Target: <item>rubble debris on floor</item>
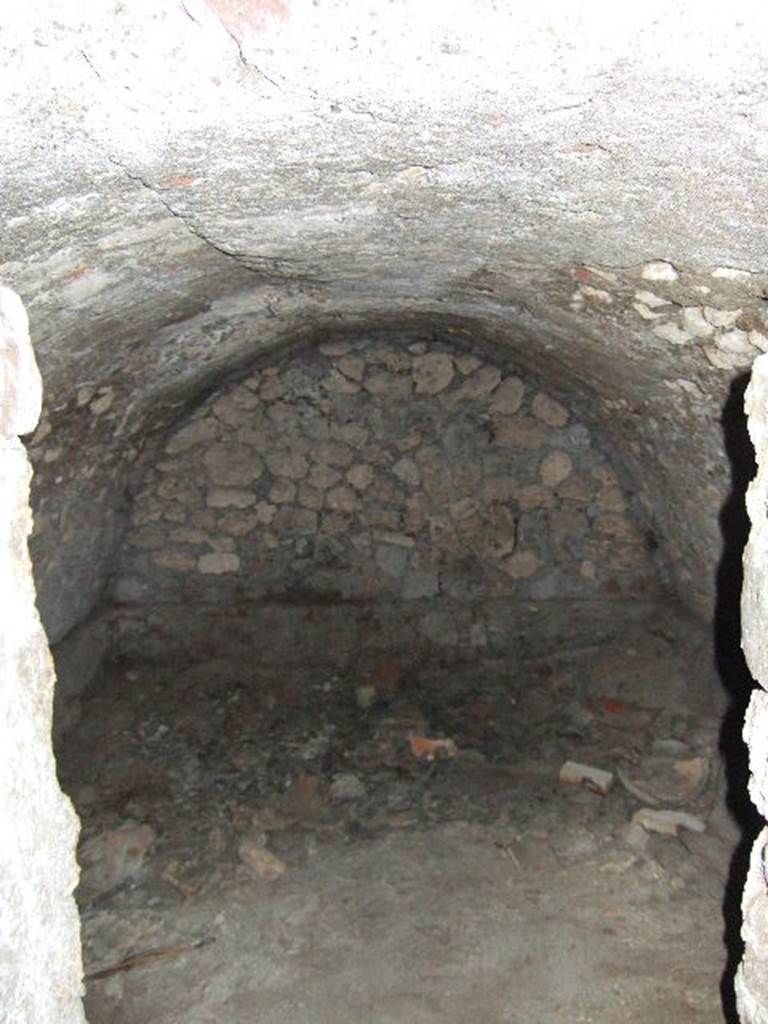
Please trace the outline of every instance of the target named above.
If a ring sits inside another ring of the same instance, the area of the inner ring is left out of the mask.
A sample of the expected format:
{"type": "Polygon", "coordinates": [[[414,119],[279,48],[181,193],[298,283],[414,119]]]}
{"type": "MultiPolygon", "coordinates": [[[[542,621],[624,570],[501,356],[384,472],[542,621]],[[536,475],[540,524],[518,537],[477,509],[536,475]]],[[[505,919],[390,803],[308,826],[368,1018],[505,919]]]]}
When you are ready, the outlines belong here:
{"type": "Polygon", "coordinates": [[[702,667],[703,636],[687,618],[674,620],[666,610],[627,627],[606,647],[580,637],[518,663],[491,657],[402,669],[396,653],[370,670],[330,673],[321,666],[282,673],[222,657],[198,664],[113,664],[83,706],[82,718],[59,750],[60,776],[82,819],[80,899],[88,980],[86,1006],[91,1024],[190,1021],[267,1022],[509,1021],[700,1022],[721,1020],[718,986],[723,964],[721,900],[737,832],[722,809],[723,787],[717,745],[723,702],[713,670],[702,667]]]}

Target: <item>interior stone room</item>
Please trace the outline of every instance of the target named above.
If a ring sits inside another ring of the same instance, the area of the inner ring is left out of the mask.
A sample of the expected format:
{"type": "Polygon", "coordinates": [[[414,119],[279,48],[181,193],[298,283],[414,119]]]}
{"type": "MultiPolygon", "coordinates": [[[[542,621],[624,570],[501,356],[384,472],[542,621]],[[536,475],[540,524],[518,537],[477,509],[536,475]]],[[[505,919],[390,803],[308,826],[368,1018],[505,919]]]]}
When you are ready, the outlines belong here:
{"type": "Polygon", "coordinates": [[[757,2],[703,13],[691,3],[651,5],[446,3],[438,9],[340,0],[134,0],[124,3],[38,1],[1,16],[4,232],[0,249],[0,393],[3,599],[0,803],[1,1019],[26,1024],[467,1022],[768,1024],[768,927],[764,820],[768,798],[768,515],[768,279],[762,187],[768,113],[763,54],[768,14],[757,2]]]}

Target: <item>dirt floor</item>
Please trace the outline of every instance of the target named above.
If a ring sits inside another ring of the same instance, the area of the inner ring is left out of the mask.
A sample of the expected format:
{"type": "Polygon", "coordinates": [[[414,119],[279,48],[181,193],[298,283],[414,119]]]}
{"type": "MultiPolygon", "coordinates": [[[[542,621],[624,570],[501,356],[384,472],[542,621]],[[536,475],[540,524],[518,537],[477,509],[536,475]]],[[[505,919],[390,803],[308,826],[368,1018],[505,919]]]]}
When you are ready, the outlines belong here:
{"type": "Polygon", "coordinates": [[[567,636],[538,650],[535,636],[515,660],[477,655],[464,662],[433,661],[404,671],[396,652],[364,671],[258,669],[242,652],[196,664],[111,664],[83,707],[82,717],[58,752],[61,781],[83,819],[80,900],[87,979],[86,1008],[90,1024],[396,1024],[485,1024],[653,1024],[722,1022],[720,983],[725,966],[723,892],[739,832],[725,810],[718,738],[726,701],[712,665],[711,640],[701,627],[663,607],[625,623],[596,612],[594,635],[567,636]],[[566,760],[612,773],[611,781],[591,771],[581,785],[559,780],[566,760]]]}

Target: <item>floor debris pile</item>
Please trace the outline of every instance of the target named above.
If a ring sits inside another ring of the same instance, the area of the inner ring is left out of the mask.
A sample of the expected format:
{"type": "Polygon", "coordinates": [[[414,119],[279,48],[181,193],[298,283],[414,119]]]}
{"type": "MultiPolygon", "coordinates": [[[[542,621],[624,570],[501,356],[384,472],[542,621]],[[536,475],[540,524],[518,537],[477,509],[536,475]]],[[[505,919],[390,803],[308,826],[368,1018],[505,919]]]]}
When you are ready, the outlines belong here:
{"type": "Polygon", "coordinates": [[[660,614],[625,630],[609,647],[579,639],[519,660],[478,656],[470,662],[409,664],[394,651],[371,668],[329,672],[321,666],[291,676],[222,658],[187,666],[112,664],[59,753],[60,775],[83,820],[80,889],[88,980],[87,1008],[92,1024],[113,1021],[464,1021],[470,1012],[478,1021],[721,1021],[718,986],[725,959],[720,902],[738,831],[725,812],[717,738],[725,702],[691,621],[660,614]],[[662,981],[676,960],[691,980],[680,987],[662,981]],[[688,950],[695,941],[702,963],[693,971],[688,950]],[[524,996],[511,973],[526,970],[524,996]]]}

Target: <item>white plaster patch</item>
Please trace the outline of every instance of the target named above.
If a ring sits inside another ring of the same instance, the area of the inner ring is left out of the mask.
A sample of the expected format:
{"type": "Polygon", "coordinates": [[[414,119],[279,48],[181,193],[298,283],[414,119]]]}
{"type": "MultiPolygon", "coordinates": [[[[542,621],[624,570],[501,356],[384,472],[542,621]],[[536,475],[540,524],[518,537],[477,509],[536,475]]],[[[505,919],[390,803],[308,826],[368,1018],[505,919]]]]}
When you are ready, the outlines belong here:
{"type": "Polygon", "coordinates": [[[427,177],[428,171],[426,167],[419,165],[413,165],[406,168],[394,175],[394,180],[409,186],[417,184],[427,177]]]}
{"type": "Polygon", "coordinates": [[[713,307],[703,306],[703,314],[706,320],[715,327],[726,328],[731,327],[743,312],[741,308],[734,310],[721,310],[713,307]]]}
{"type": "Polygon", "coordinates": [[[719,349],[713,345],[707,345],[704,349],[705,354],[709,362],[718,369],[729,370],[738,369],[745,364],[744,357],[728,352],[719,349]]]}
{"type": "Polygon", "coordinates": [[[691,336],[674,323],[665,323],[657,326],[653,328],[653,333],[657,336],[675,345],[685,345],[691,340],[691,336]]]}
{"type": "Polygon", "coordinates": [[[583,296],[589,300],[603,304],[608,304],[612,303],[613,299],[610,293],[604,290],[587,285],[582,285],[580,290],[583,296]]]}
{"type": "Polygon", "coordinates": [[[685,330],[694,337],[708,337],[713,333],[714,329],[713,325],[706,320],[701,309],[697,307],[687,307],[683,310],[682,319],[682,323],[685,330]]]}
{"type": "Polygon", "coordinates": [[[679,274],[674,265],[667,261],[659,260],[647,262],[643,267],[641,275],[645,280],[664,281],[673,281],[677,279],[679,274]]]}
{"type": "Polygon", "coordinates": [[[646,306],[652,309],[662,306],[669,305],[669,301],[659,296],[652,292],[645,290],[637,290],[635,293],[635,298],[646,306]]]}
{"type": "Polygon", "coordinates": [[[702,398],[703,394],[700,388],[695,382],[683,378],[679,378],[672,382],[667,382],[668,386],[684,392],[695,398],[702,398]]]}
{"type": "Polygon", "coordinates": [[[586,268],[589,272],[598,277],[613,285],[617,285],[619,280],[617,275],[609,271],[593,266],[586,266],[586,268]]]}
{"type": "Polygon", "coordinates": [[[749,271],[727,267],[718,267],[711,273],[711,277],[729,280],[742,280],[747,279],[751,276],[749,271]]]}
{"type": "Polygon", "coordinates": [[[749,342],[747,333],[741,330],[735,329],[724,333],[715,339],[715,343],[721,350],[739,355],[744,355],[750,357],[754,355],[753,349],[749,342]]]}
{"type": "Polygon", "coordinates": [[[645,320],[654,320],[663,319],[665,314],[654,312],[644,304],[640,302],[634,302],[633,307],[640,316],[645,320]]]}

